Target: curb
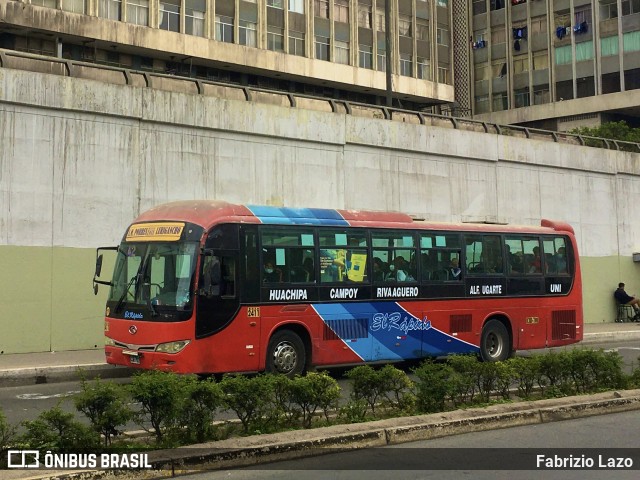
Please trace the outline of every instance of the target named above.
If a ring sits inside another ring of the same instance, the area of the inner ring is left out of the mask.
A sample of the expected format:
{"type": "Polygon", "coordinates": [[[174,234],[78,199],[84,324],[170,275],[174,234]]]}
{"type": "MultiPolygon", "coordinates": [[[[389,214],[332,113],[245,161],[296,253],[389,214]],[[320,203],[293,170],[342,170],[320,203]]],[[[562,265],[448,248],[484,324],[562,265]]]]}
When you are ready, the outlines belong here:
{"type": "Polygon", "coordinates": [[[117,366],[105,364],[85,364],[81,365],[44,367],[36,367],[9,369],[0,371],[0,388],[32,385],[70,381],[76,381],[80,379],[80,371],[90,378],[98,376],[103,379],[121,378],[131,376],[132,370],[126,367],[117,366]]]}
{"type": "Polygon", "coordinates": [[[111,476],[115,473],[125,474],[130,478],[167,478],[175,475],[222,469],[255,466],[267,463],[364,448],[380,447],[465,433],[552,422],[604,414],[640,410],[640,389],[618,392],[609,392],[583,396],[495,405],[489,407],[383,420],[359,424],[340,425],[309,430],[299,430],[279,433],[236,438],[168,450],[149,452],[149,461],[154,469],[141,471],[79,471],[53,472],[40,476],[33,476],[34,471],[28,472],[30,479],[47,480],[76,480],[111,476]]]}
{"type": "Polygon", "coordinates": [[[639,328],[631,330],[611,332],[587,333],[583,334],[583,340],[577,345],[584,344],[590,344],[602,342],[620,342],[636,340],[640,340],[640,323],[636,323],[635,326],[639,328]]]}

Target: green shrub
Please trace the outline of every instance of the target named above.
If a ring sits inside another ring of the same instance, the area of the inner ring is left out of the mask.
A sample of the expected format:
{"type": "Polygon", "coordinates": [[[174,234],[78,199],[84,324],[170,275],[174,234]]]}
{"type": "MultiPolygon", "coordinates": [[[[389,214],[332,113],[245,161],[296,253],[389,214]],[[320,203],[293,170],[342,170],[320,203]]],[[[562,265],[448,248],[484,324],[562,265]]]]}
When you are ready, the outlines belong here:
{"type": "Polygon", "coordinates": [[[538,383],[545,396],[544,390],[547,386],[554,391],[549,395],[552,397],[567,395],[573,392],[573,385],[571,377],[571,361],[570,354],[566,351],[560,352],[551,352],[540,356],[538,383]]]}
{"type": "Polygon", "coordinates": [[[540,368],[540,356],[534,356],[529,358],[515,357],[508,360],[508,362],[513,369],[518,394],[521,398],[528,399],[531,397],[540,368]]]}
{"type": "Polygon", "coordinates": [[[358,399],[350,398],[346,404],[339,408],[338,418],[346,423],[360,423],[368,420],[367,416],[368,406],[367,402],[363,399],[358,399]]]}
{"type": "Polygon", "coordinates": [[[0,409],[0,468],[7,468],[6,461],[6,453],[16,439],[16,434],[17,430],[16,426],[9,424],[1,408],[0,409]]]}
{"type": "Polygon", "coordinates": [[[326,372],[319,373],[309,372],[305,377],[298,376],[294,378],[291,384],[291,399],[292,403],[298,406],[302,414],[302,423],[305,428],[311,428],[313,416],[318,409],[322,410],[327,421],[329,418],[329,410],[336,408],[340,397],[340,388],[335,380],[329,376],[326,372]]]}
{"type": "Polygon", "coordinates": [[[374,368],[368,365],[361,365],[350,370],[346,373],[346,377],[352,382],[352,387],[351,398],[354,400],[364,400],[367,404],[373,414],[375,414],[375,409],[383,393],[383,386],[380,381],[380,377],[374,368]]]}
{"type": "Polygon", "coordinates": [[[414,373],[418,379],[416,386],[416,397],[417,407],[420,412],[425,413],[439,412],[445,410],[445,401],[450,392],[448,383],[454,371],[451,365],[436,363],[432,360],[427,360],[414,370],[414,373]]]}
{"type": "Polygon", "coordinates": [[[496,374],[495,385],[496,390],[503,400],[510,400],[510,389],[517,377],[515,369],[509,361],[505,361],[503,362],[495,362],[495,370],[496,374]]]}
{"type": "Polygon", "coordinates": [[[134,413],[134,419],[148,432],[147,422],[151,425],[152,431],[155,435],[157,443],[161,443],[167,430],[174,426],[186,397],[186,386],[189,381],[185,376],[153,370],[135,374],[129,386],[130,396],[140,404],[140,410],[134,413]]]}
{"type": "Polygon", "coordinates": [[[182,443],[202,442],[216,438],[216,430],[213,424],[216,412],[223,404],[223,394],[220,385],[216,383],[214,378],[199,380],[194,376],[184,378],[184,398],[179,408],[174,426],[173,433],[182,443]]]}
{"type": "Polygon", "coordinates": [[[474,355],[452,355],[446,360],[452,369],[452,372],[449,381],[449,391],[448,396],[454,407],[473,402],[476,392],[476,378],[478,370],[478,358],[474,355]]]}
{"type": "Polygon", "coordinates": [[[224,409],[234,411],[241,423],[245,434],[262,429],[271,430],[273,426],[270,421],[273,417],[274,402],[271,375],[260,375],[253,377],[225,375],[220,383],[224,395],[223,400],[224,409]]]}
{"type": "Polygon", "coordinates": [[[392,365],[388,364],[377,372],[381,384],[381,389],[383,397],[383,404],[388,408],[407,414],[411,414],[415,408],[416,400],[414,383],[405,372],[392,365]]]}
{"type": "Polygon", "coordinates": [[[34,421],[26,421],[22,423],[26,431],[18,440],[27,448],[41,450],[49,450],[57,452],[74,452],[95,450],[102,444],[98,433],[77,421],[72,413],[64,413],[59,405],[43,412],[34,421]]]}
{"type": "Polygon", "coordinates": [[[97,433],[103,435],[105,447],[111,443],[111,437],[119,433],[117,428],[125,425],[134,415],[127,402],[127,397],[123,388],[112,382],[103,382],[98,378],[91,385],[83,378],[81,384],[82,392],[74,397],[74,402],[76,409],[84,414],[90,421],[92,426],[97,433]]]}

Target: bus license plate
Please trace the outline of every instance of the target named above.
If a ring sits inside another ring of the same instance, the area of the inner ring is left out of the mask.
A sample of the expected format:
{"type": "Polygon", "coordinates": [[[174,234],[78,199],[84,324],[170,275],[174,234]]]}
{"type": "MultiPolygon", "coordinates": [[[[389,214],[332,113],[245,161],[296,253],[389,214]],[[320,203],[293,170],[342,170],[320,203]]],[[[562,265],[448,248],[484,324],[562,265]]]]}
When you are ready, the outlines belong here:
{"type": "Polygon", "coordinates": [[[140,364],[140,357],[137,355],[131,355],[129,356],[131,364],[140,364]]]}

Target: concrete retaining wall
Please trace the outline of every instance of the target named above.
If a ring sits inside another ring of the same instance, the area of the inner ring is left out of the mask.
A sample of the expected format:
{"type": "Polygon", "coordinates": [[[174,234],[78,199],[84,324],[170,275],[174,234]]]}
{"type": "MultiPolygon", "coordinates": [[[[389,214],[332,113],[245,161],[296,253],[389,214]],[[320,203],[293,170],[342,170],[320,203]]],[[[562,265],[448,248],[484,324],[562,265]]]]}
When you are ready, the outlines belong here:
{"type": "Polygon", "coordinates": [[[640,292],[640,271],[630,255],[640,249],[640,226],[631,220],[640,197],[640,155],[636,154],[370,118],[216,98],[0,68],[0,287],[0,352],[9,353],[101,347],[105,288],[95,298],[91,289],[95,247],[118,243],[128,223],[141,211],[164,201],[198,198],[218,198],[233,202],[296,206],[397,210],[440,221],[497,221],[521,224],[539,224],[541,217],[568,221],[575,228],[583,260],[586,322],[613,321],[612,291],[620,279],[626,282],[630,293],[640,292]]]}

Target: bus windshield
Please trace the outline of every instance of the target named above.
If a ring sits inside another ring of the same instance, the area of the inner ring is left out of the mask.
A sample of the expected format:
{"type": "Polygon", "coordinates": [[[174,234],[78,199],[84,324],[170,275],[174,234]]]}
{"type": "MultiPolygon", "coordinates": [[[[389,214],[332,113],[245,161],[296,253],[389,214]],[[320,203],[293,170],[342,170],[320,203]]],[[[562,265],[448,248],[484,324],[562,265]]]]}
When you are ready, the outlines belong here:
{"type": "Polygon", "coordinates": [[[134,243],[124,242],[120,245],[114,270],[113,283],[108,300],[115,303],[114,313],[118,314],[126,307],[148,307],[154,315],[159,311],[174,310],[190,310],[192,306],[193,281],[196,259],[197,243],[155,242],[134,243]]]}

